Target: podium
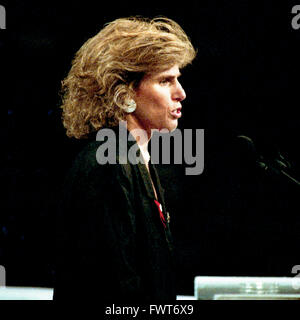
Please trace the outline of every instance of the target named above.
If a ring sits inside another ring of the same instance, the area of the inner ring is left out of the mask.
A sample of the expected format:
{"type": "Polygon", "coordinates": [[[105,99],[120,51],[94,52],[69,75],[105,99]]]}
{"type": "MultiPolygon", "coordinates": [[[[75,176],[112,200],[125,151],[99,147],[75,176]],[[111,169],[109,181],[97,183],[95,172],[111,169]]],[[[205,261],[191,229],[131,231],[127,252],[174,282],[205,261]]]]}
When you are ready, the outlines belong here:
{"type": "Polygon", "coordinates": [[[197,300],[300,300],[300,277],[234,277],[226,276],[222,277],[206,276],[197,276],[194,280],[194,299],[197,300]]]}
{"type": "Polygon", "coordinates": [[[0,286],[0,300],[52,300],[53,296],[53,289],[51,288],[25,287],[10,287],[0,286]]]}

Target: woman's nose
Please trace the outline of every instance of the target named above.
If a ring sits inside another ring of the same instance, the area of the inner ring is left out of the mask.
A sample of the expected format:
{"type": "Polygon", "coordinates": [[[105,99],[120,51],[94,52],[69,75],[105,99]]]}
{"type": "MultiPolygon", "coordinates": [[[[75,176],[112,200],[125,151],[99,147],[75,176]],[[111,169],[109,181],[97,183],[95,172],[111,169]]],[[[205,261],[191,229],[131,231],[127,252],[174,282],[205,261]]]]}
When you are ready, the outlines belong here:
{"type": "Polygon", "coordinates": [[[177,80],[176,85],[173,95],[173,99],[179,101],[179,102],[185,99],[186,98],[186,94],[184,90],[179,81],[178,82],[177,80]]]}

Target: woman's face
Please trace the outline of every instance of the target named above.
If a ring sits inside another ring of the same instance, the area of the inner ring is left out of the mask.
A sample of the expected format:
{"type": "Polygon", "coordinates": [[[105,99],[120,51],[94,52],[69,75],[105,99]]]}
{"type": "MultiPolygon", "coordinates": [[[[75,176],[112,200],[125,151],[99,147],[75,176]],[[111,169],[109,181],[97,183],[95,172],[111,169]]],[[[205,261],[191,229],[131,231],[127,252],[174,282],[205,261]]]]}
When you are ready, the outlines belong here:
{"type": "Polygon", "coordinates": [[[162,72],[146,74],[142,79],[137,87],[134,99],[137,105],[135,112],[131,114],[131,116],[139,128],[146,130],[148,134],[151,133],[151,129],[167,129],[171,131],[175,130],[178,124],[178,120],[181,116],[181,101],[185,99],[186,94],[178,80],[180,74],[178,66],[176,65],[162,72]]]}

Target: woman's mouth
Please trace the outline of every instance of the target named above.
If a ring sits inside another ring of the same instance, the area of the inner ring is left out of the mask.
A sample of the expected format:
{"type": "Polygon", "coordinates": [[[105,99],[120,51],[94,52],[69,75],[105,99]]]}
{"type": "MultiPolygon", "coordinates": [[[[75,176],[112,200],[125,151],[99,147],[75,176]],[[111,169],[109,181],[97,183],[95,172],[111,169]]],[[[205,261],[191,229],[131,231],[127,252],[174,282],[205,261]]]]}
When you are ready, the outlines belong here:
{"type": "Polygon", "coordinates": [[[177,119],[181,117],[182,116],[181,111],[181,107],[178,107],[178,108],[172,111],[171,113],[173,117],[177,119]]]}

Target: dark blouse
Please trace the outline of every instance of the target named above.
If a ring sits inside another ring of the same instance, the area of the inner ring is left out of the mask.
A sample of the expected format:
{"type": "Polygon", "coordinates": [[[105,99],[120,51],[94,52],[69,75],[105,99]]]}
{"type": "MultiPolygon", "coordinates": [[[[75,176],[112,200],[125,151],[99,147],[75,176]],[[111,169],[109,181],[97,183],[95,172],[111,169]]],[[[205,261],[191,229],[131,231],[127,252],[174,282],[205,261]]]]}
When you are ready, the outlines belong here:
{"type": "MultiPolygon", "coordinates": [[[[149,163],[152,180],[155,186],[166,224],[164,225],[157,206],[148,170],[144,164],[120,164],[117,151],[117,164],[110,164],[100,165],[96,159],[96,152],[102,142],[96,141],[89,143],[77,157],[70,171],[64,184],[57,222],[58,226],[58,240],[57,277],[56,285],[54,289],[54,300],[84,299],[115,302],[168,301],[175,299],[174,272],[174,250],[169,226],[164,198],[164,191],[160,184],[155,166],[149,163]]],[[[137,142],[128,141],[128,149],[137,142]]]]}

